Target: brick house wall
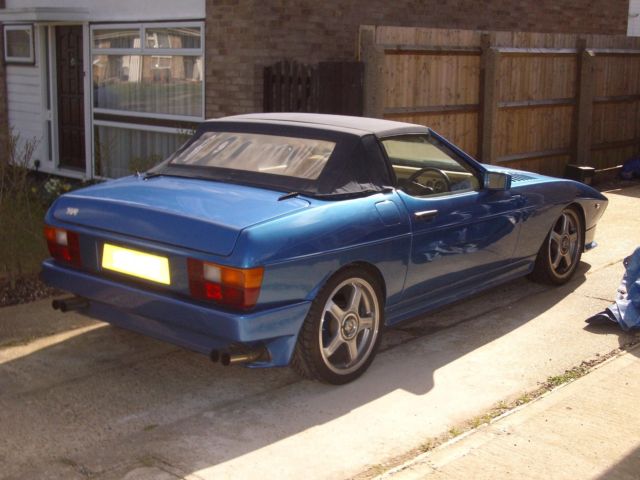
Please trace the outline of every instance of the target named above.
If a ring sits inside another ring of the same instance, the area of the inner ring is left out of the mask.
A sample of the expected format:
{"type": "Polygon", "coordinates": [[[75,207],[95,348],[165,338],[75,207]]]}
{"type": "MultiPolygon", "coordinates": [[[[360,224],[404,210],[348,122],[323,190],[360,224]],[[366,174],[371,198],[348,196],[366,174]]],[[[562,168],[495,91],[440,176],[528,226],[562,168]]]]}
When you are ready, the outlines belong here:
{"type": "Polygon", "coordinates": [[[262,107],[262,72],[264,67],[284,58],[310,63],[327,60],[354,60],[356,54],[359,25],[389,25],[439,28],[566,33],[626,34],[629,0],[488,0],[346,0],[206,0],[206,99],[205,111],[208,118],[238,113],[260,111],[262,107]]]}

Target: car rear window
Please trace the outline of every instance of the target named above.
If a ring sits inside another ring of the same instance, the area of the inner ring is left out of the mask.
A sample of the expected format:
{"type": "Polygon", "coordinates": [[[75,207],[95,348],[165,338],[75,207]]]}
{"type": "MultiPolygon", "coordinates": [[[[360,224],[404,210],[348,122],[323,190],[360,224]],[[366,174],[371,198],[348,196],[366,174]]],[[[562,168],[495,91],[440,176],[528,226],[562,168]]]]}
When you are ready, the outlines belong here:
{"type": "Polygon", "coordinates": [[[202,167],[212,167],[286,176],[312,180],[317,180],[337,143],[326,140],[241,132],[205,132],[169,161],[171,165],[190,165],[202,167]]]}

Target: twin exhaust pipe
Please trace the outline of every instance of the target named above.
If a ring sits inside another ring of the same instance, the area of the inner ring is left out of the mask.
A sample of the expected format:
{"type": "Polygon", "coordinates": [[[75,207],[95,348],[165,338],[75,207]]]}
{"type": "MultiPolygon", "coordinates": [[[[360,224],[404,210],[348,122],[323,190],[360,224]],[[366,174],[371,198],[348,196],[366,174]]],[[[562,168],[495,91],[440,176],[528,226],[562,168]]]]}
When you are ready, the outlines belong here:
{"type": "MultiPolygon", "coordinates": [[[[228,350],[212,350],[209,355],[210,359],[215,363],[219,362],[224,366],[228,366],[236,364],[241,364],[252,363],[261,360],[269,360],[270,356],[268,351],[264,345],[260,345],[255,347],[251,347],[244,345],[234,345],[228,350]]],[[[60,311],[64,313],[74,311],[81,310],[89,307],[89,301],[85,298],[76,296],[62,299],[56,299],[52,301],[52,309],[60,311]]]]}
{"type": "Polygon", "coordinates": [[[59,310],[64,313],[77,310],[80,310],[88,307],[89,303],[87,299],[80,297],[70,297],[63,299],[56,299],[52,301],[52,308],[55,310],[59,310]]]}

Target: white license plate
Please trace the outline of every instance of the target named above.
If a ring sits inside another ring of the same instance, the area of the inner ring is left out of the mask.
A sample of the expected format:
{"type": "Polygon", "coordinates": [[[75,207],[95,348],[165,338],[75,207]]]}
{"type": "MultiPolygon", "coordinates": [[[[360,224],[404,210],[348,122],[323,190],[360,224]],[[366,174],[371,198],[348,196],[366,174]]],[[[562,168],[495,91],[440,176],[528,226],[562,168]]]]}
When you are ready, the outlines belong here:
{"type": "Polygon", "coordinates": [[[102,267],[105,269],[167,285],[170,285],[170,275],[168,258],[131,249],[121,247],[105,243],[103,248],[102,267]]]}

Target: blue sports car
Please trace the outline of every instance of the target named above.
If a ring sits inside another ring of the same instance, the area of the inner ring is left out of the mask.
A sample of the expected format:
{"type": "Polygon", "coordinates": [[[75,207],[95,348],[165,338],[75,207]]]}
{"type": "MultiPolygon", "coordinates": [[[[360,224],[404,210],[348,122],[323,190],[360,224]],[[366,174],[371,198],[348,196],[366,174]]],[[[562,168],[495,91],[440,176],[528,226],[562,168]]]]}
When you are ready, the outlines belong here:
{"type": "Polygon", "coordinates": [[[607,206],[607,199],[592,187],[576,182],[479,163],[428,127],[376,119],[325,115],[285,113],[241,115],[204,122],[178,151],[148,172],[96,185],[61,196],[47,212],[45,234],[52,258],[43,263],[42,277],[46,283],[72,293],[72,297],[53,301],[57,310],[74,311],[209,355],[226,365],[238,363],[256,366],[291,366],[303,376],[339,385],[358,378],[372,363],[385,328],[528,273],[533,279],[554,284],[566,283],[575,272],[583,251],[593,248],[596,224],[607,206]]]}

